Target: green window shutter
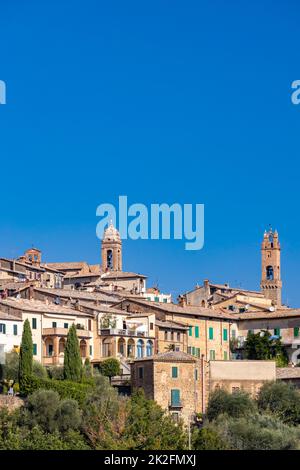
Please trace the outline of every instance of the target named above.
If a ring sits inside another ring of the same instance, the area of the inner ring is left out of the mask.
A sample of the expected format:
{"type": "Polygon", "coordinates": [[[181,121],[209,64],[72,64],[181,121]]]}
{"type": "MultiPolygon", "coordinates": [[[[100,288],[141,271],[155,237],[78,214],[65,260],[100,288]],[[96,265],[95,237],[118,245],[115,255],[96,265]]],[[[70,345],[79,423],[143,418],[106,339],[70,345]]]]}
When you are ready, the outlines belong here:
{"type": "Polygon", "coordinates": [[[210,350],[210,360],[215,360],[215,350],[210,350]]]}
{"type": "Polygon", "coordinates": [[[192,353],[192,349],[193,348],[189,347],[187,349],[188,354],[191,354],[192,353]]]}
{"type": "Polygon", "coordinates": [[[92,356],[92,346],[91,344],[89,348],[90,356],[92,356]]]}
{"type": "Polygon", "coordinates": [[[172,389],[171,392],[171,405],[174,406],[179,406],[180,404],[180,390],[176,389],[172,389]]]}
{"type": "Polygon", "coordinates": [[[159,302],[159,297],[155,296],[154,299],[155,302],[159,302]]]}
{"type": "Polygon", "coordinates": [[[275,328],[274,331],[274,335],[279,336],[280,336],[280,328],[275,328]]]}
{"type": "Polygon", "coordinates": [[[196,348],[196,355],[199,359],[200,357],[200,348],[196,348]]]}
{"type": "Polygon", "coordinates": [[[163,298],[163,302],[166,303],[167,303],[168,298],[167,300],[167,298],[163,298]]]}
{"type": "Polygon", "coordinates": [[[64,323],[64,328],[66,329],[70,328],[69,327],[68,323],[64,323]]]}
{"type": "Polygon", "coordinates": [[[192,347],[192,354],[194,357],[195,353],[195,347],[192,347]]]}
{"type": "Polygon", "coordinates": [[[37,355],[37,344],[33,344],[33,355],[37,355]]]}
{"type": "Polygon", "coordinates": [[[228,356],[227,351],[224,351],[224,360],[227,360],[228,358],[228,356]]]}
{"type": "Polygon", "coordinates": [[[14,335],[18,335],[18,325],[14,324],[13,327],[13,333],[14,335]]]}
{"type": "Polygon", "coordinates": [[[295,338],[299,337],[299,327],[294,327],[294,336],[295,338]]]}
{"type": "Polygon", "coordinates": [[[223,340],[226,341],[228,340],[228,330],[224,328],[223,331],[223,340]]]}
{"type": "Polygon", "coordinates": [[[57,326],[57,322],[52,322],[52,328],[56,328],[57,326]]]}
{"type": "Polygon", "coordinates": [[[214,334],[213,327],[209,327],[209,339],[212,340],[213,340],[214,334]]]}
{"type": "Polygon", "coordinates": [[[195,326],[195,337],[198,338],[199,338],[199,326],[195,326]]]}
{"type": "Polygon", "coordinates": [[[178,367],[172,367],[172,378],[177,378],[178,376],[178,367]]]}
{"type": "Polygon", "coordinates": [[[192,336],[193,328],[191,325],[189,328],[189,336],[192,336]]]}
{"type": "Polygon", "coordinates": [[[198,378],[198,369],[195,369],[195,379],[197,382],[198,378]]]}
{"type": "Polygon", "coordinates": [[[37,319],[36,318],[32,318],[32,329],[37,329],[37,319]]]}

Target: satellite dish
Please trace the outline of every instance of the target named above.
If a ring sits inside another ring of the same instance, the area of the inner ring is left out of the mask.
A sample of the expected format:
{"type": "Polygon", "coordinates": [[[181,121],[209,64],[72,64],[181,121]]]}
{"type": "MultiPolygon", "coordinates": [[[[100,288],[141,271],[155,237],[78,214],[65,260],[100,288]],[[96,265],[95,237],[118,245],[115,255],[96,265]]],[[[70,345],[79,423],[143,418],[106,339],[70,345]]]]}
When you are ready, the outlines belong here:
{"type": "Polygon", "coordinates": [[[274,306],[270,306],[269,309],[270,312],[274,312],[275,311],[275,307],[274,306]]]}

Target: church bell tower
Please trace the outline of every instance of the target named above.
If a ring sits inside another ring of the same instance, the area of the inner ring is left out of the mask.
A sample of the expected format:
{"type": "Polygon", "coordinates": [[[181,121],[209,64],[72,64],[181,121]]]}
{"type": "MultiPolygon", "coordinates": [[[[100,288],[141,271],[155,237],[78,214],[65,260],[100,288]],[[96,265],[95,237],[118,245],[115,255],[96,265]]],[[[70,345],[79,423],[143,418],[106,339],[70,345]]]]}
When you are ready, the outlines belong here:
{"type": "Polygon", "coordinates": [[[118,231],[111,222],[104,232],[101,248],[102,266],[102,272],[118,271],[122,271],[122,243],[120,235],[118,231]]]}
{"type": "Polygon", "coordinates": [[[278,232],[271,229],[265,232],[261,248],[262,268],[262,274],[260,286],[265,297],[272,300],[273,305],[280,307],[281,305],[281,296],[282,284],[280,270],[280,245],[278,237],[278,232]]]}

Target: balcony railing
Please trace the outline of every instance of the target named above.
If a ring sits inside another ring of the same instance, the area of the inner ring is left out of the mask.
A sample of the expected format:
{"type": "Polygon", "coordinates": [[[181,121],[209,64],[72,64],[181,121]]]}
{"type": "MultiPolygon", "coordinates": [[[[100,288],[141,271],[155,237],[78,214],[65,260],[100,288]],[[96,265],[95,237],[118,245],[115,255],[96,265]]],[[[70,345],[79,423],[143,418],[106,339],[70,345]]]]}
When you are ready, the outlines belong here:
{"type": "Polygon", "coordinates": [[[118,329],[105,328],[101,328],[100,330],[100,334],[102,335],[113,336],[130,336],[145,337],[146,335],[146,333],[144,332],[140,332],[136,330],[118,329]]]}
{"type": "MultiPolygon", "coordinates": [[[[68,332],[68,328],[52,327],[53,328],[43,328],[42,333],[43,336],[67,336],[68,332]]],[[[91,337],[91,333],[87,330],[81,329],[76,329],[77,335],[80,338],[89,338],[91,337]]]]}

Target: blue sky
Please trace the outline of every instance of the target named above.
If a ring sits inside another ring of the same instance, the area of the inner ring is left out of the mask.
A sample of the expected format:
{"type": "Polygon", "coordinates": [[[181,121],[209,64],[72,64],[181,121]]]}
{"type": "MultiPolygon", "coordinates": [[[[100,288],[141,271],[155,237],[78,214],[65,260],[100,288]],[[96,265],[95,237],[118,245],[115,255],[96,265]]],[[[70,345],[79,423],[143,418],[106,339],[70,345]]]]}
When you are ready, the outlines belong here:
{"type": "Polygon", "coordinates": [[[157,1],[45,0],[13,1],[0,4],[0,79],[7,83],[7,104],[0,107],[1,215],[0,246],[1,256],[16,257],[32,244],[42,249],[45,261],[84,260],[94,263],[100,260],[100,243],[96,236],[96,207],[103,202],[116,203],[119,195],[127,194],[129,203],[205,203],[205,247],[200,251],[185,251],[182,241],[124,241],[124,269],[149,274],[149,284],[158,283],[161,289],[174,295],[190,289],[205,278],[258,289],[260,277],[260,244],[264,229],[270,224],[279,231],[282,249],[283,300],[294,306],[300,306],[299,275],[300,258],[299,183],[299,146],[300,106],[291,104],[291,82],[300,78],[299,43],[299,4],[295,1],[157,1]]]}

